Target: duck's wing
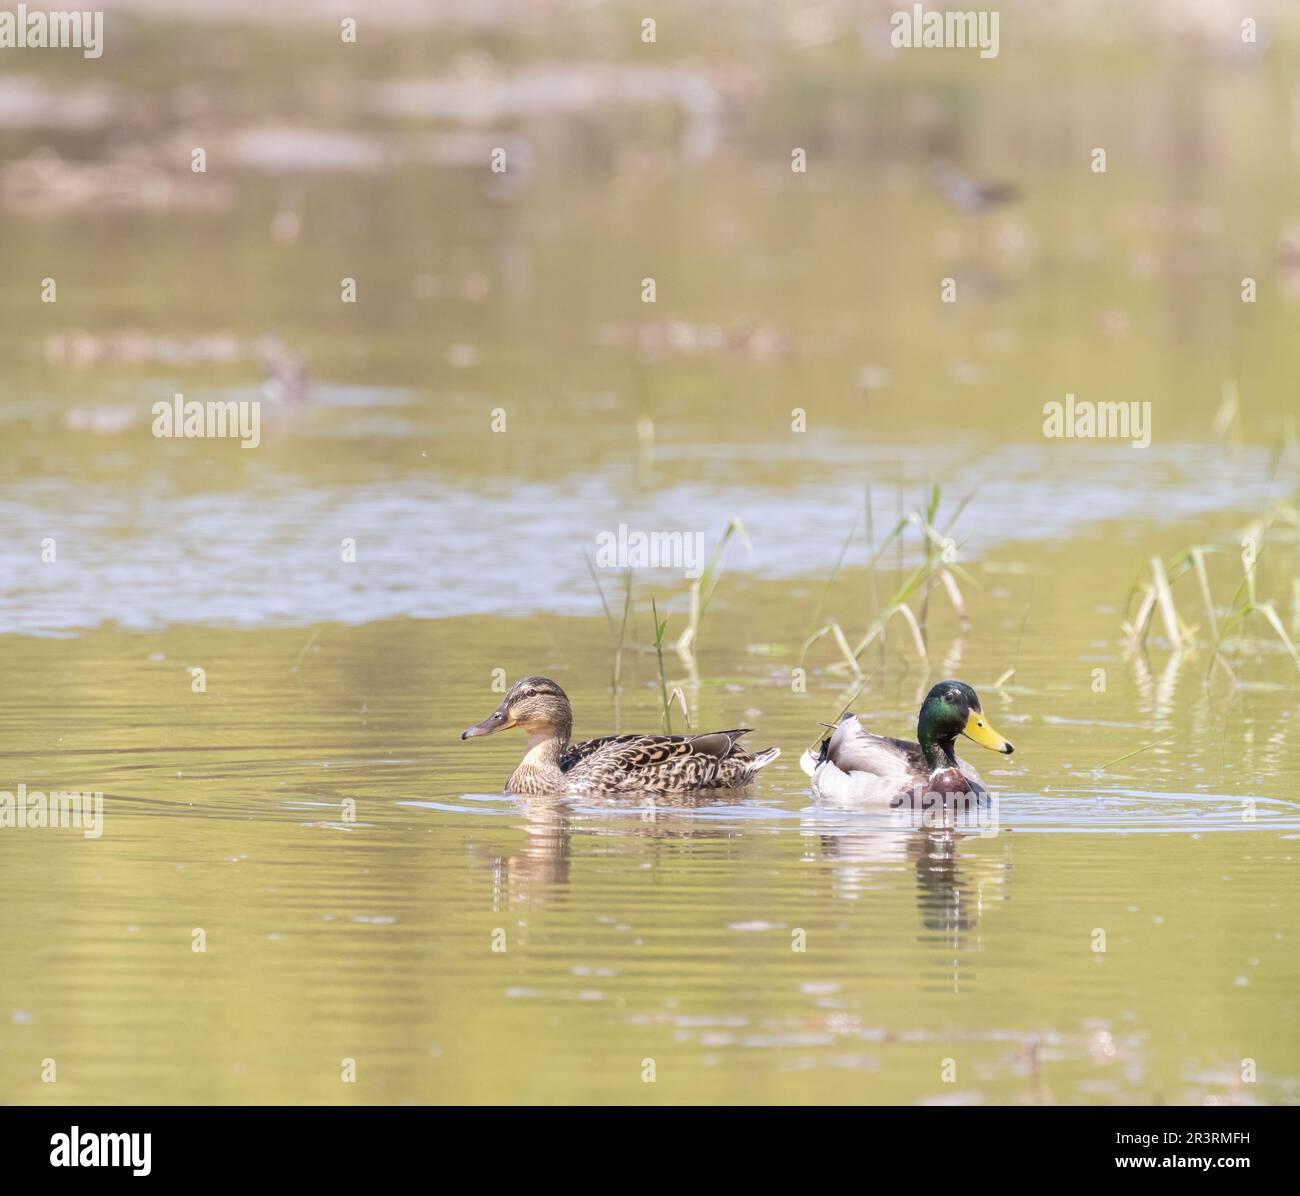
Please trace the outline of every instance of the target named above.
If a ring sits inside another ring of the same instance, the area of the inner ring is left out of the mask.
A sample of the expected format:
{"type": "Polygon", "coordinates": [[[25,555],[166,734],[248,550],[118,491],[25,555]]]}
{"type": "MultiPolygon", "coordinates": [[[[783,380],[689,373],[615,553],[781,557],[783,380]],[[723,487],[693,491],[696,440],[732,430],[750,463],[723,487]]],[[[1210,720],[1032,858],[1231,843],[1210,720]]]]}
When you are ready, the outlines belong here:
{"type": "Polygon", "coordinates": [[[626,744],[643,739],[642,735],[624,735],[603,737],[570,745],[562,757],[559,766],[566,774],[583,760],[615,745],[626,744]]]}
{"type": "Polygon", "coordinates": [[[681,792],[686,790],[734,787],[736,777],[746,771],[750,773],[775,757],[768,752],[755,757],[738,746],[738,739],[748,732],[748,727],[692,736],[666,735],[626,735],[606,737],[573,745],[561,760],[561,767],[571,781],[590,788],[611,791],[681,792]]]}
{"type": "Polygon", "coordinates": [[[985,788],[979,773],[974,767],[958,755],[957,760],[959,769],[966,778],[970,782],[981,789],[985,788]]]}
{"type": "Polygon", "coordinates": [[[752,753],[741,746],[737,741],[747,730],[716,733],[733,737],[730,749],[722,758],[718,768],[716,786],[726,788],[741,788],[752,783],[755,774],[780,756],[782,750],[778,747],[771,747],[752,753]]]}
{"type": "Polygon", "coordinates": [[[910,741],[872,734],[863,728],[856,715],[847,714],[832,733],[823,740],[815,758],[811,752],[805,754],[804,768],[812,777],[813,792],[819,799],[852,803],[890,800],[909,789],[919,776],[925,776],[927,771],[920,745],[910,741]]]}
{"type": "Polygon", "coordinates": [[[863,772],[874,773],[895,771],[900,764],[910,771],[928,772],[919,743],[901,739],[873,734],[864,728],[856,715],[848,714],[840,723],[834,732],[823,741],[823,760],[828,761],[843,772],[863,772]]]}

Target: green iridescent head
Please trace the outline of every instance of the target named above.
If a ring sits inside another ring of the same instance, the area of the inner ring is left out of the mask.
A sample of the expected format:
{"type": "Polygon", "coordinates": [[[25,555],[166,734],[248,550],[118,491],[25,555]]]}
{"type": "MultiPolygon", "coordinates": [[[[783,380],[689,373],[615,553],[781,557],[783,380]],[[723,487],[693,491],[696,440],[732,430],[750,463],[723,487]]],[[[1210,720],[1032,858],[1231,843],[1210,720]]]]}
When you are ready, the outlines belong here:
{"type": "Polygon", "coordinates": [[[989,750],[1009,755],[1014,750],[1013,745],[996,732],[982,711],[980,700],[974,689],[962,681],[948,680],[936,684],[929,692],[921,708],[918,721],[918,738],[928,765],[933,769],[957,767],[953,746],[957,735],[964,735],[989,750]]]}

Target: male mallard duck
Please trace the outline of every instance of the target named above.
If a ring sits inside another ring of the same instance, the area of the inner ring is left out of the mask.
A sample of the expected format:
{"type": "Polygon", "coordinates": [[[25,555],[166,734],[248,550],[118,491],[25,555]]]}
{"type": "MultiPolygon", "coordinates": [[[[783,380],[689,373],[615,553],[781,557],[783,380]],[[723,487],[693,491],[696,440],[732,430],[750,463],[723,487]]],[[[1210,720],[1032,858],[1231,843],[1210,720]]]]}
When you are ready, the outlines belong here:
{"type": "Polygon", "coordinates": [[[800,765],[811,778],[814,797],[832,803],[845,805],[892,802],[915,794],[968,794],[979,796],[987,793],[975,769],[954,754],[954,741],[961,734],[984,747],[1008,755],[1014,747],[995,731],[983,713],[975,690],[961,681],[942,681],[930,690],[918,714],[918,742],[871,734],[863,728],[856,714],[846,713],[832,733],[823,739],[816,754],[810,749],[803,754],[800,765]]]}
{"type": "Polygon", "coordinates": [[[558,684],[548,678],[533,676],[516,681],[492,716],[462,732],[462,740],[518,726],[528,732],[528,752],[507,783],[507,791],[519,794],[630,792],[676,793],[740,788],[750,783],[757,771],[780,755],[778,747],[750,754],[737,743],[747,728],[689,736],[667,735],[616,735],[569,745],[573,716],[568,698],[558,684]]]}

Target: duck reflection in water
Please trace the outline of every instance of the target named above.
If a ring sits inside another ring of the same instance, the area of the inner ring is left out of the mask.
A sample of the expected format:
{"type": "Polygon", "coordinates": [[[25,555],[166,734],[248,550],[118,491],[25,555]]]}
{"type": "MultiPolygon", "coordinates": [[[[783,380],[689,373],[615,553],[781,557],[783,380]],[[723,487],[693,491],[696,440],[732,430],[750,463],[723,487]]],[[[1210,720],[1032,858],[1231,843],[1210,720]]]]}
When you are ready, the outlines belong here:
{"type": "Polygon", "coordinates": [[[923,931],[947,935],[953,948],[965,945],[965,936],[979,928],[987,896],[1002,889],[1010,866],[1005,854],[961,850],[963,842],[998,836],[996,799],[985,796],[974,802],[950,798],[942,803],[901,800],[887,813],[811,819],[805,828],[818,832],[822,858],[836,864],[833,892],[844,899],[856,900],[880,890],[885,883],[881,874],[896,871],[899,864],[910,863],[915,871],[917,907],[923,931]]]}
{"type": "Polygon", "coordinates": [[[574,836],[586,835],[647,842],[657,864],[663,842],[693,840],[726,840],[735,830],[692,818],[691,812],[705,807],[735,805],[735,797],[722,794],[645,794],[639,805],[634,794],[573,796],[529,796],[515,799],[525,837],[518,850],[506,854],[479,852],[493,868],[494,909],[543,903],[569,885],[574,836]]]}

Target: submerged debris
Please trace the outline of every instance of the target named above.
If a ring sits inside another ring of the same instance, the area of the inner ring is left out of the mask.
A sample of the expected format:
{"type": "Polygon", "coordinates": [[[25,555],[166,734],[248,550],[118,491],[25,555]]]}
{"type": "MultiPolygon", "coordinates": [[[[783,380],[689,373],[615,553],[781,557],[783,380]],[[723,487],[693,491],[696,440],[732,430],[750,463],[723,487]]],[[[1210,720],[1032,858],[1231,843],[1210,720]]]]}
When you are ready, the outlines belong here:
{"type": "Polygon", "coordinates": [[[603,347],[633,347],[650,356],[677,354],[732,354],[761,362],[771,361],[792,353],[794,346],[793,336],[779,324],[741,318],[728,325],[701,324],[680,320],[672,320],[649,323],[608,323],[597,326],[593,335],[595,343],[603,347]]]}
{"type": "Polygon", "coordinates": [[[47,150],[35,152],[0,169],[0,205],[34,218],[53,220],[76,214],[139,212],[155,215],[179,211],[211,213],[224,211],[234,203],[234,187],[219,179],[196,176],[143,147],[133,147],[103,161],[74,161],[47,150]]]}

